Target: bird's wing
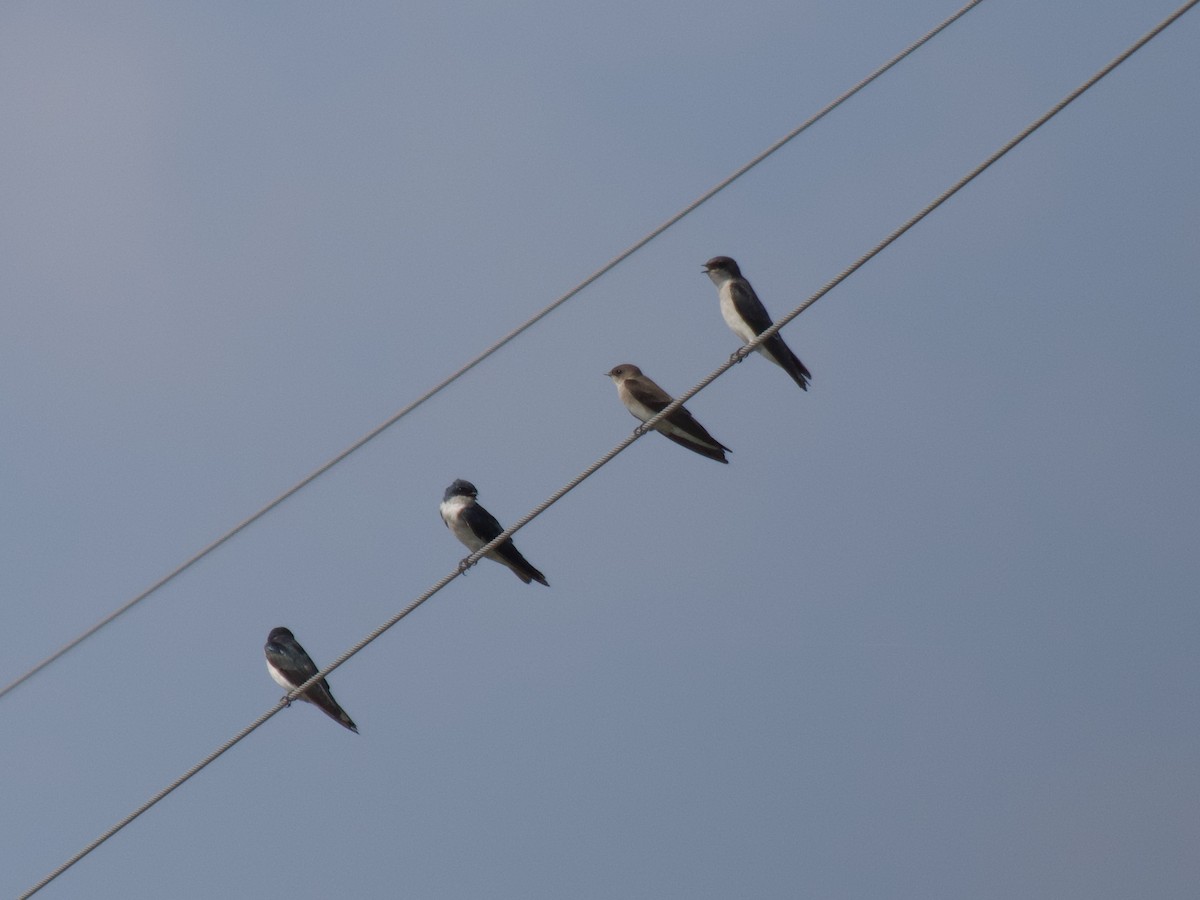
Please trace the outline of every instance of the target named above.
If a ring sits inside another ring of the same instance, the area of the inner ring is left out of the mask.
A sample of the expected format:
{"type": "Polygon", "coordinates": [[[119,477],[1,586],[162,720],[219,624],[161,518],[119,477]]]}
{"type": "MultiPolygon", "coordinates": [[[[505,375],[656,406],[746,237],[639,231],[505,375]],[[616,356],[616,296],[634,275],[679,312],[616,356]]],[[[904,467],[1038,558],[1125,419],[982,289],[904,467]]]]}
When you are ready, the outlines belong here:
{"type": "Polygon", "coordinates": [[[291,649],[277,642],[269,642],[264,648],[267,659],[277,670],[283,674],[295,685],[300,685],[317,673],[318,669],[308,655],[299,644],[295,643],[291,649]]]}
{"type": "Polygon", "coordinates": [[[625,382],[625,386],[631,397],[655,413],[659,412],[672,402],[672,398],[655,383],[649,379],[644,377],[629,378],[625,382]]]}
{"type": "Polygon", "coordinates": [[[475,534],[486,543],[491,541],[501,533],[503,529],[497,520],[484,508],[477,503],[463,509],[462,518],[475,534]]]}
{"type": "Polygon", "coordinates": [[[738,313],[757,335],[770,327],[773,323],[764,306],[758,298],[752,288],[744,281],[735,281],[730,286],[731,297],[734,306],[738,313]]]}

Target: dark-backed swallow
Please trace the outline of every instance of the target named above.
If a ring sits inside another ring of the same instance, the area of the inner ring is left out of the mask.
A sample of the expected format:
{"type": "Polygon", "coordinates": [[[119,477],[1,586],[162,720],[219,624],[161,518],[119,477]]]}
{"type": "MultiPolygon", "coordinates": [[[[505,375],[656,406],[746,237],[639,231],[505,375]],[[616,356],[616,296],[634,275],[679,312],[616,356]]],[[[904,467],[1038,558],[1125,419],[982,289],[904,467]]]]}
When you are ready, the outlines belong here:
{"type": "MultiPolygon", "coordinates": [[[[473,553],[492,541],[504,531],[496,519],[476,501],[477,489],[472,483],[458,478],[446,488],[439,509],[442,519],[454,535],[473,553]]],[[[543,585],[549,586],[545,576],[524,558],[509,538],[487,553],[486,557],[501,563],[509,568],[526,584],[536,581],[543,585]]]]}
{"type": "MultiPolygon", "coordinates": [[[[644,423],[672,403],[673,398],[633,364],[620,364],[607,373],[616,386],[619,398],[630,413],[644,423]]],[[[710,459],[723,463],[728,463],[724,453],[731,450],[716,440],[682,405],[669,415],[655,424],[654,429],[676,443],[710,459]]]]}
{"type": "MultiPolygon", "coordinates": [[[[718,289],[721,312],[729,328],[744,342],[750,342],[774,323],[750,284],[741,274],[737,263],[729,257],[717,256],[704,263],[704,269],[718,289]]],[[[807,390],[812,375],[786,344],[779,332],[755,348],[764,356],[784,369],[802,389],[807,390]]]]}
{"type": "MultiPolygon", "coordinates": [[[[304,649],[296,640],[290,630],[284,627],[276,627],[270,632],[264,648],[268,670],[274,681],[290,693],[315,675],[319,669],[304,649]]],[[[332,696],[327,680],[323,678],[298,697],[315,705],[330,717],[354,733],[359,733],[356,725],[332,696]]]]}

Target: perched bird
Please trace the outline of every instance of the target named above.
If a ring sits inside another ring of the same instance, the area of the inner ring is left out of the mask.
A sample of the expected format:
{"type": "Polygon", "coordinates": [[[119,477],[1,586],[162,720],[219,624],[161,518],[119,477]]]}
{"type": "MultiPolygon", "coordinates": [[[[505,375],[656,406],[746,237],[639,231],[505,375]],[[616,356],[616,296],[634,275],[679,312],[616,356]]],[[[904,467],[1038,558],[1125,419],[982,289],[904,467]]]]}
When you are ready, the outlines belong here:
{"type": "MultiPolygon", "coordinates": [[[[488,511],[476,502],[477,488],[468,481],[457,479],[446,488],[439,509],[442,519],[454,535],[473,553],[501,534],[504,529],[488,511]]],[[[536,580],[540,584],[549,586],[545,576],[524,558],[509,538],[488,552],[486,556],[507,566],[526,584],[536,580]]]]}
{"type": "MultiPolygon", "coordinates": [[[[673,398],[636,366],[628,363],[615,366],[607,375],[616,385],[619,398],[631,414],[643,422],[647,421],[671,403],[673,398]]],[[[728,463],[724,453],[731,450],[716,440],[682,405],[669,415],[655,424],[653,428],[672,441],[710,459],[723,463],[728,463]]]]}
{"type": "MultiPolygon", "coordinates": [[[[721,312],[729,328],[745,342],[750,342],[774,323],[750,284],[741,274],[738,264],[727,256],[717,256],[704,263],[704,269],[718,289],[721,312]]],[[[764,356],[784,369],[804,391],[812,375],[786,344],[779,332],[755,348],[764,356]]]]}
{"type": "MultiPolygon", "coordinates": [[[[289,693],[300,686],[320,670],[304,649],[295,639],[291,631],[284,627],[277,627],[271,630],[264,648],[268,670],[272,678],[289,693]]],[[[315,705],[330,717],[353,732],[358,733],[357,726],[332,696],[327,680],[323,678],[298,697],[315,705]]]]}

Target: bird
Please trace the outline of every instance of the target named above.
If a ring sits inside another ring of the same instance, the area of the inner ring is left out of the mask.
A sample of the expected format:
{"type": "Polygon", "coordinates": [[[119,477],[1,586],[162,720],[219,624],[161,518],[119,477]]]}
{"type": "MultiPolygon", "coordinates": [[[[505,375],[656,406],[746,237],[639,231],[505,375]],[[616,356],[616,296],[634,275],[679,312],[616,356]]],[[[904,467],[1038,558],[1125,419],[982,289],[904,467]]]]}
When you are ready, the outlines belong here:
{"type": "MultiPolygon", "coordinates": [[[[456,479],[446,488],[439,509],[442,519],[454,535],[473,553],[486,545],[502,533],[504,529],[494,517],[476,501],[478,491],[474,484],[462,479],[456,479]]],[[[509,568],[526,584],[536,581],[545,586],[549,584],[542,572],[529,563],[517,549],[509,537],[485,555],[509,568]]]]}
{"type": "MultiPolygon", "coordinates": [[[[277,627],[270,630],[264,649],[268,671],[274,681],[290,693],[315,675],[320,670],[287,627],[277,627]]],[[[310,702],[340,724],[357,734],[358,727],[332,696],[327,680],[323,678],[298,697],[310,702]]]]}
{"type": "MultiPolygon", "coordinates": [[[[673,398],[651,379],[644,375],[636,365],[625,363],[615,367],[607,373],[617,387],[618,397],[631,414],[644,423],[672,403],[673,398]]],[[[676,443],[712,460],[727,464],[725,452],[733,452],[714,438],[685,408],[681,406],[655,424],[654,429],[676,443]]]]}
{"type": "MultiPolygon", "coordinates": [[[[738,264],[729,256],[716,256],[704,263],[704,270],[717,287],[722,315],[730,329],[745,342],[751,341],[772,325],[772,319],[750,284],[741,274],[738,264]]],[[[758,352],[785,370],[803,390],[807,391],[811,373],[785,343],[781,334],[777,333],[756,348],[758,352]]]]}

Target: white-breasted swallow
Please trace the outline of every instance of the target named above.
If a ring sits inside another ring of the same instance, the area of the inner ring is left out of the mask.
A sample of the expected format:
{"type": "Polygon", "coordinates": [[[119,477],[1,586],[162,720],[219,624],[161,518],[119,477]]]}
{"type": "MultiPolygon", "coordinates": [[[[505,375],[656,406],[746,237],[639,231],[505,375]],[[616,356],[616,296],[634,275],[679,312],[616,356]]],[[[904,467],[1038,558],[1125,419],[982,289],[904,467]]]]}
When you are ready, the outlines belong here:
{"type": "MultiPolygon", "coordinates": [[[[750,284],[742,275],[737,263],[729,257],[717,256],[704,263],[704,269],[717,288],[723,318],[731,330],[745,342],[750,342],[774,323],[750,284]]],[[[755,348],[764,356],[784,369],[802,389],[807,391],[811,373],[785,343],[779,332],[755,348]]]]}
{"type": "MultiPolygon", "coordinates": [[[[264,648],[268,671],[275,682],[289,692],[299,687],[320,670],[304,649],[296,640],[290,630],[284,627],[277,627],[271,630],[264,648]]],[[[333,697],[326,679],[322,679],[298,697],[315,705],[330,717],[354,733],[359,733],[356,725],[333,697]]]]}
{"type": "MultiPolygon", "coordinates": [[[[501,525],[487,510],[477,503],[477,488],[471,483],[462,479],[457,479],[446,488],[439,509],[442,519],[454,535],[473,553],[489,543],[503,532],[501,525]]],[[[545,576],[524,558],[509,538],[485,555],[509,568],[526,584],[534,580],[549,587],[545,576]]]]}

